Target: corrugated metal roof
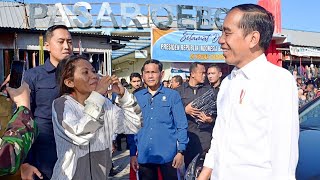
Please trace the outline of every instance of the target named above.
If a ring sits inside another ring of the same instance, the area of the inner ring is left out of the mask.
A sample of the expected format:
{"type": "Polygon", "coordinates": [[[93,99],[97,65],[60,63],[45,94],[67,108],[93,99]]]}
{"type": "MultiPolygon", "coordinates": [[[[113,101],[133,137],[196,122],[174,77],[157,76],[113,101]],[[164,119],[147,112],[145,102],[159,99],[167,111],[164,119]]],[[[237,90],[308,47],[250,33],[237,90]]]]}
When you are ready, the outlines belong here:
{"type": "MultiPolygon", "coordinates": [[[[150,46],[151,42],[151,38],[149,37],[136,37],[138,38],[133,38],[129,40],[120,40],[119,44],[123,44],[127,45],[123,48],[117,50],[113,50],[112,53],[112,58],[113,60],[121,57],[132,53],[136,51],[134,50],[140,50],[145,49],[145,48],[150,46]]],[[[115,39],[116,36],[112,36],[112,39],[115,39]]]]}
{"type": "MultiPolygon", "coordinates": [[[[0,2],[0,27],[21,28],[25,28],[29,29],[30,25],[28,21],[28,17],[30,16],[29,6],[31,5],[22,3],[17,2],[13,2],[4,1],[0,2]]],[[[36,29],[42,30],[46,30],[48,28],[50,20],[50,16],[54,13],[55,9],[55,5],[53,4],[47,4],[48,11],[47,14],[49,15],[44,18],[39,19],[35,19],[35,25],[36,29]]],[[[35,8],[35,14],[40,14],[41,9],[39,8],[35,8]]],[[[59,11],[56,15],[60,15],[59,11]]]]}
{"type": "MultiPolygon", "coordinates": [[[[47,5],[48,11],[49,16],[45,18],[35,20],[35,26],[38,28],[30,29],[29,26],[28,18],[30,14],[29,9],[29,4],[25,4],[16,2],[1,1],[0,4],[0,32],[13,32],[43,32],[47,29],[50,19],[49,15],[53,14],[54,8],[55,10],[54,4],[47,5]]],[[[118,34],[112,34],[106,29],[94,29],[96,30],[87,29],[71,28],[70,31],[73,35],[84,36],[98,37],[105,36],[107,43],[110,43],[110,40],[112,40],[111,44],[116,49],[117,47],[121,49],[114,50],[112,56],[112,60],[117,58],[131,53],[137,50],[150,46],[150,35],[148,30],[147,37],[140,37],[134,32],[126,32],[118,34]]],[[[39,14],[40,8],[35,8],[35,14],[39,14]]]]}
{"type": "Polygon", "coordinates": [[[24,4],[15,2],[0,2],[0,27],[22,28],[27,28],[27,23],[26,25],[27,20],[25,16],[24,4]]]}
{"type": "Polygon", "coordinates": [[[303,46],[316,47],[320,47],[320,32],[314,32],[298,30],[284,29],[283,28],[281,34],[284,34],[288,36],[287,42],[291,43],[292,45],[303,46]]]}

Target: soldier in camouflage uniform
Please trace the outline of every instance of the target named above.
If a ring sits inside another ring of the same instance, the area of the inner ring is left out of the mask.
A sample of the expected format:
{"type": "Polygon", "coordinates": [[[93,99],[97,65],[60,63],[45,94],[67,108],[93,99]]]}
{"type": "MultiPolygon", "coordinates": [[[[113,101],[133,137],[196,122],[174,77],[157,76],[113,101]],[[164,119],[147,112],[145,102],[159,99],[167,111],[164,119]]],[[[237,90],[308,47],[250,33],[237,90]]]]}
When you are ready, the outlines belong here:
{"type": "MultiPolygon", "coordinates": [[[[0,139],[0,176],[9,174],[13,174],[19,169],[20,165],[24,160],[27,155],[30,148],[35,139],[38,134],[38,129],[33,119],[32,114],[30,110],[30,102],[29,98],[30,90],[27,84],[23,83],[21,87],[17,89],[14,89],[7,87],[7,90],[11,98],[15,103],[18,107],[8,124],[5,132],[0,139]]],[[[38,175],[41,176],[41,174],[38,175]]]]}

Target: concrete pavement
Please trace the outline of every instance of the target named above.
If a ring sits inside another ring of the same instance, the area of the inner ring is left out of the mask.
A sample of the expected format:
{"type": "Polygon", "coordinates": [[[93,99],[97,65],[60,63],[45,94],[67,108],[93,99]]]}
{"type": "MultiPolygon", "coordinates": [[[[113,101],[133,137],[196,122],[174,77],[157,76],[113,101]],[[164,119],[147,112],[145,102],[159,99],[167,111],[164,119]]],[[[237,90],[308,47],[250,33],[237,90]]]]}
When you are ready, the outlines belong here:
{"type": "Polygon", "coordinates": [[[114,180],[129,180],[130,165],[128,164],[130,163],[129,150],[124,149],[123,151],[118,151],[114,152],[112,160],[113,160],[114,165],[114,169],[117,173],[115,176],[111,177],[109,177],[109,179],[114,180]]]}

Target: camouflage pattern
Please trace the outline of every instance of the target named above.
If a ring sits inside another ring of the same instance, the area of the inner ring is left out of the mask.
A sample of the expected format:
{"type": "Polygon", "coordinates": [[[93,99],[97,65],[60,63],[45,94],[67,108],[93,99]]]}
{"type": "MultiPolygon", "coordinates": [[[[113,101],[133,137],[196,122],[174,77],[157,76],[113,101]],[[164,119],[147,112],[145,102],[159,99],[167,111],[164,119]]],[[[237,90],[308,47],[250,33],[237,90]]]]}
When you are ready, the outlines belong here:
{"type": "Polygon", "coordinates": [[[33,118],[31,111],[25,107],[21,106],[17,110],[9,122],[6,130],[2,138],[0,138],[0,176],[8,174],[13,174],[17,171],[27,155],[27,154],[30,149],[32,144],[38,135],[38,128],[33,118]]]}

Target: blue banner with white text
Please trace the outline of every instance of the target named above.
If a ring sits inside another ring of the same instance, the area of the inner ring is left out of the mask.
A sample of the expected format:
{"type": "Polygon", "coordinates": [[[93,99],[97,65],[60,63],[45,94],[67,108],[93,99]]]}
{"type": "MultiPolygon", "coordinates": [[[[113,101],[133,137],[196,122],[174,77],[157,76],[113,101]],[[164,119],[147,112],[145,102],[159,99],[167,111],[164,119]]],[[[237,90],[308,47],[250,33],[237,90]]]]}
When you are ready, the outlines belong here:
{"type": "Polygon", "coordinates": [[[200,62],[221,63],[225,63],[224,57],[222,52],[221,47],[218,41],[222,33],[221,31],[209,31],[187,30],[182,31],[170,30],[162,30],[154,28],[152,31],[152,50],[151,55],[152,59],[156,59],[160,61],[169,62],[192,62],[196,61],[200,62]]]}

